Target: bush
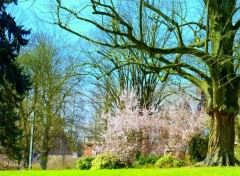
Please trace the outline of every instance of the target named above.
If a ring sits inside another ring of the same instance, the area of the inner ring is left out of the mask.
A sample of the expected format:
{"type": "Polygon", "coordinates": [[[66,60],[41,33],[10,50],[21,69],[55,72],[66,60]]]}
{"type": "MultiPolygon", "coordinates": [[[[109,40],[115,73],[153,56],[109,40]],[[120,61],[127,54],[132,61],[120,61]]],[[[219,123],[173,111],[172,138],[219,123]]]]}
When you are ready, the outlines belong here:
{"type": "Polygon", "coordinates": [[[104,169],[117,169],[125,167],[126,165],[123,161],[123,159],[111,153],[102,153],[104,154],[100,154],[92,161],[92,165],[91,169],[93,170],[104,169]]]}
{"type": "Polygon", "coordinates": [[[140,156],[138,160],[140,165],[151,164],[155,164],[158,159],[159,158],[153,155],[148,155],[150,156],[140,156]]]}
{"type": "Polygon", "coordinates": [[[175,159],[173,162],[173,167],[182,167],[186,165],[185,162],[186,161],[180,160],[175,159]]]}
{"type": "Polygon", "coordinates": [[[201,137],[201,135],[200,134],[196,134],[191,140],[189,144],[189,152],[191,159],[197,161],[195,162],[199,162],[203,160],[204,160],[207,154],[208,146],[208,136],[206,137],[201,137]]]}
{"type": "Polygon", "coordinates": [[[132,166],[134,168],[146,168],[153,167],[156,162],[158,159],[159,158],[153,155],[149,155],[147,156],[140,156],[137,160],[133,161],[132,166]]]}
{"type": "Polygon", "coordinates": [[[172,156],[168,155],[164,155],[166,156],[161,157],[155,164],[156,167],[161,168],[168,168],[173,167],[174,160],[175,160],[172,156]]]}
{"type": "Polygon", "coordinates": [[[191,159],[190,155],[186,155],[184,159],[185,166],[191,166],[195,164],[195,161],[191,159]]]}
{"type": "Polygon", "coordinates": [[[75,163],[75,169],[85,170],[89,170],[92,166],[92,161],[95,159],[91,157],[86,157],[88,158],[82,158],[78,159],[75,163]]]}
{"type": "Polygon", "coordinates": [[[185,162],[181,160],[176,160],[178,159],[170,155],[166,155],[162,157],[155,163],[155,167],[162,168],[167,168],[176,167],[180,167],[185,166],[185,162]]]}

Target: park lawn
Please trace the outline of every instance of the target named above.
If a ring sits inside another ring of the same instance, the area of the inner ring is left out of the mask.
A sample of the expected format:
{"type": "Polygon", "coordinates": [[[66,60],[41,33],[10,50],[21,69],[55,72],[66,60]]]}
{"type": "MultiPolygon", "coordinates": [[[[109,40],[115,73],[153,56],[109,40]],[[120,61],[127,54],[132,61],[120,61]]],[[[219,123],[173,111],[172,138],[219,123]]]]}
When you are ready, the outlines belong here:
{"type": "Polygon", "coordinates": [[[89,170],[85,171],[81,170],[50,170],[44,171],[40,170],[30,171],[0,171],[0,176],[209,176],[239,176],[240,174],[240,167],[215,167],[193,168],[189,168],[185,167],[187,168],[183,168],[161,169],[129,169],[107,170],[89,170]]]}

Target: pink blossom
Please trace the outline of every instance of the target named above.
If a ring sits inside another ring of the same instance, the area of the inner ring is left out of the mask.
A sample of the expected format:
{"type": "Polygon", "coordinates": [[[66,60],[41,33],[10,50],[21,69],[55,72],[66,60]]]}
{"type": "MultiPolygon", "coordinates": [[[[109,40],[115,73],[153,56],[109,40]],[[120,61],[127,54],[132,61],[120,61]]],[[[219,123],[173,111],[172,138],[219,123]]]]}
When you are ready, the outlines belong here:
{"type": "Polygon", "coordinates": [[[144,155],[153,154],[162,155],[165,149],[170,149],[176,154],[180,154],[184,146],[187,147],[191,139],[196,133],[201,133],[203,130],[206,118],[206,114],[202,112],[196,111],[194,112],[189,105],[191,100],[189,97],[183,97],[177,102],[164,106],[155,108],[151,107],[147,109],[140,106],[139,98],[132,92],[124,91],[113,111],[106,114],[102,114],[101,118],[106,121],[106,129],[101,136],[103,140],[97,147],[95,153],[111,152],[123,157],[128,161],[131,161],[135,156],[137,152],[139,152],[144,155]]]}

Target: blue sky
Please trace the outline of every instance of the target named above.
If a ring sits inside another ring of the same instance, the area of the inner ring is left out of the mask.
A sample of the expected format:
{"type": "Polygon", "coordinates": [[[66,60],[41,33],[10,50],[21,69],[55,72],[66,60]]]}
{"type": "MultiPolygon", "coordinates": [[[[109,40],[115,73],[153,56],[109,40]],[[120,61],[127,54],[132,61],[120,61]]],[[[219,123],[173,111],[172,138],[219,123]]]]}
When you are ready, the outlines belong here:
{"type": "Polygon", "coordinates": [[[8,7],[8,11],[15,16],[17,22],[22,25],[26,28],[31,28],[32,30],[36,30],[36,27],[38,23],[41,23],[39,19],[38,19],[36,15],[46,16],[48,15],[41,12],[44,12],[44,4],[48,3],[47,2],[46,0],[40,0],[42,1],[36,0],[19,0],[17,6],[13,5],[12,5],[8,7]]]}
{"type": "MultiPolygon", "coordinates": [[[[62,35],[70,36],[73,41],[74,42],[78,40],[79,40],[79,38],[63,30],[59,27],[57,25],[49,24],[53,22],[53,18],[51,13],[51,6],[50,2],[54,3],[55,1],[56,0],[49,1],[51,0],[18,0],[18,5],[11,4],[7,9],[9,13],[11,13],[15,18],[18,24],[23,25],[25,29],[31,29],[31,33],[34,33],[38,31],[49,33],[50,32],[56,32],[61,34],[62,35]]],[[[89,28],[90,27],[81,25],[81,29],[83,33],[89,30],[89,28]]],[[[66,4],[71,4],[73,0],[68,0],[66,4]]],[[[80,24],[75,24],[78,29],[80,24]]]]}

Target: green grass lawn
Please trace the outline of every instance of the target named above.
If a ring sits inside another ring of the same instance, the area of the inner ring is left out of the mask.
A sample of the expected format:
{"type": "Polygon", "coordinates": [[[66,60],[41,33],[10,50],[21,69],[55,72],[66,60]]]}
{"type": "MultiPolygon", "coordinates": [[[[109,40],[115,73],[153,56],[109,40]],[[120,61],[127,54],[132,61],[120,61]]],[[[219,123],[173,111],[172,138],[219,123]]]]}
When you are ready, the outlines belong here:
{"type": "Polygon", "coordinates": [[[53,171],[47,170],[49,171],[0,171],[0,176],[239,176],[240,174],[240,167],[224,167],[226,168],[220,167],[211,167],[207,168],[184,168],[162,169],[130,169],[108,170],[91,170],[87,171],[77,170],[63,170],[53,171]]]}

